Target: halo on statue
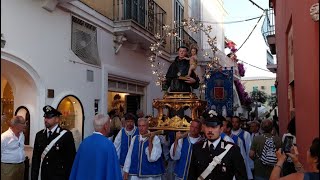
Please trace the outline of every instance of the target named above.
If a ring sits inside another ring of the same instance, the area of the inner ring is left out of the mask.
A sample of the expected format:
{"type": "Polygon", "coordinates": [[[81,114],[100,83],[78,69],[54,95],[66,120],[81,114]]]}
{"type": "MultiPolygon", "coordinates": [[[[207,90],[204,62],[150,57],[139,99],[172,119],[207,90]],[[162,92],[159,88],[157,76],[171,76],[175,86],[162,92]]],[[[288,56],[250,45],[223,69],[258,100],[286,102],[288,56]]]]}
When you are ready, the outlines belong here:
{"type": "MultiPolygon", "coordinates": [[[[178,23],[174,21],[173,23],[174,27],[172,28],[168,25],[163,25],[163,34],[156,33],[154,37],[155,37],[156,41],[155,43],[150,45],[151,55],[147,58],[150,63],[152,74],[157,75],[156,85],[161,86],[166,79],[165,77],[166,73],[165,67],[165,63],[161,61],[158,57],[162,55],[164,47],[165,40],[167,37],[174,38],[179,41],[183,41],[182,40],[177,32],[177,30],[186,28],[187,29],[194,33],[203,32],[207,38],[207,42],[210,47],[207,51],[203,50],[204,63],[207,63],[205,69],[204,78],[208,79],[211,77],[211,73],[219,70],[221,73],[222,67],[220,64],[219,59],[215,54],[218,49],[215,45],[217,40],[216,37],[211,38],[210,33],[212,29],[211,25],[205,25],[200,21],[195,20],[192,16],[191,18],[183,20],[182,22],[178,23]]],[[[201,83],[200,91],[203,91],[206,87],[205,83],[201,83]]],[[[192,44],[189,48],[195,47],[199,50],[198,45],[192,44]]]]}

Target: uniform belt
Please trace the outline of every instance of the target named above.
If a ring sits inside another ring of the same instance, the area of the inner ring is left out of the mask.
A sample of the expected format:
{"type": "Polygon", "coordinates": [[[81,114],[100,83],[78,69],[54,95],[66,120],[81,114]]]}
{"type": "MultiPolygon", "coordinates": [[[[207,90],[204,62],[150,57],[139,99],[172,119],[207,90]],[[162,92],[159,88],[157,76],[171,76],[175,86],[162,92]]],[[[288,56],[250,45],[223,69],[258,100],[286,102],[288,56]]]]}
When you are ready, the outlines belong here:
{"type": "Polygon", "coordinates": [[[14,165],[23,164],[25,162],[15,163],[6,163],[2,162],[0,163],[7,164],[13,164],[14,165]]]}

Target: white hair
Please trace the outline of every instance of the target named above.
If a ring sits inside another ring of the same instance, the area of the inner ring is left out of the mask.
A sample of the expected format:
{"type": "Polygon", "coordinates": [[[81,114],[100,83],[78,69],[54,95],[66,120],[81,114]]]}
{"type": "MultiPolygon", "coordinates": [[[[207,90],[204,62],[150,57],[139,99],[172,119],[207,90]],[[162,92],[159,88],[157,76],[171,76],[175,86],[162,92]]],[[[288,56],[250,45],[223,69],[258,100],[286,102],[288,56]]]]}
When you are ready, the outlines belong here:
{"type": "Polygon", "coordinates": [[[110,123],[110,119],[109,115],[97,114],[94,118],[93,124],[95,132],[96,131],[100,131],[107,122],[109,124],[110,123]]]}
{"type": "Polygon", "coordinates": [[[147,125],[148,123],[149,122],[147,118],[139,118],[138,121],[138,125],[139,123],[139,122],[143,121],[146,122],[147,125]]]}

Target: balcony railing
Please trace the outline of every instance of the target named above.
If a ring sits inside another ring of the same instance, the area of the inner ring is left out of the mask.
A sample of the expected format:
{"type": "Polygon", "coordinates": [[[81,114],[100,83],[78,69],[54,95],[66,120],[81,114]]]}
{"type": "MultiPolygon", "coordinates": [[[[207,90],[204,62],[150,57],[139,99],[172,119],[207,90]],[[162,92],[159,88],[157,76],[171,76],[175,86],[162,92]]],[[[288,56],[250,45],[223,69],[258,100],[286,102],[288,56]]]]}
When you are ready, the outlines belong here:
{"type": "Polygon", "coordinates": [[[274,11],[271,7],[269,10],[266,10],[266,15],[262,26],[261,29],[262,36],[263,36],[266,43],[269,47],[272,54],[275,54],[276,49],[275,44],[275,20],[274,11]]]}
{"type": "MultiPolygon", "coordinates": [[[[180,30],[180,34],[182,34],[178,37],[181,37],[181,41],[176,38],[171,38],[170,45],[170,52],[173,53],[177,53],[177,49],[182,45],[186,46],[190,48],[192,46],[190,45],[197,46],[197,41],[183,29],[182,30],[181,32],[180,30]]],[[[177,30],[178,34],[179,36],[179,30],[177,30]]]]}
{"type": "Polygon", "coordinates": [[[270,10],[266,10],[266,14],[263,24],[261,28],[261,31],[266,43],[267,43],[268,47],[269,45],[267,41],[267,37],[273,35],[275,35],[275,23],[274,10],[272,9],[268,9],[270,10]]]}
{"type": "Polygon", "coordinates": [[[166,11],[163,10],[155,1],[151,0],[114,0],[114,20],[117,21],[131,20],[138,24],[153,34],[160,33],[158,34],[163,35],[163,30],[162,28],[164,24],[166,15],[166,11]]]}

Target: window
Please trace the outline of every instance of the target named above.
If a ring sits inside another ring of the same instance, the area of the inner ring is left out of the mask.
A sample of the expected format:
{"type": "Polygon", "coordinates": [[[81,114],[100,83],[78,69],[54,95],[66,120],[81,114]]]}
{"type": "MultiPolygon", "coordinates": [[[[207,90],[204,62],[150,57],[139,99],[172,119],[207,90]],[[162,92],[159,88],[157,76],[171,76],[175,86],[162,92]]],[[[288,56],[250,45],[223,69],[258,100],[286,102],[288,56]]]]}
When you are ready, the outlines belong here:
{"type": "Polygon", "coordinates": [[[253,91],[258,91],[258,86],[253,86],[253,91]]]}
{"type": "MultiPolygon", "coordinates": [[[[178,27],[182,25],[182,23],[181,23],[184,18],[184,8],[180,1],[178,0],[175,1],[175,6],[174,19],[176,23],[176,27],[178,27]]],[[[177,40],[177,38],[174,38],[174,42],[175,46],[174,50],[177,50],[178,47],[181,46],[182,41],[177,40]]],[[[183,27],[178,29],[177,28],[177,33],[179,38],[182,39],[183,37],[182,38],[183,31],[183,27]]]]}
{"type": "Polygon", "coordinates": [[[265,86],[261,86],[261,89],[264,90],[265,88],[265,86]]]}
{"type": "Polygon", "coordinates": [[[271,86],[271,95],[276,95],[276,87],[275,86],[271,86]]]}

